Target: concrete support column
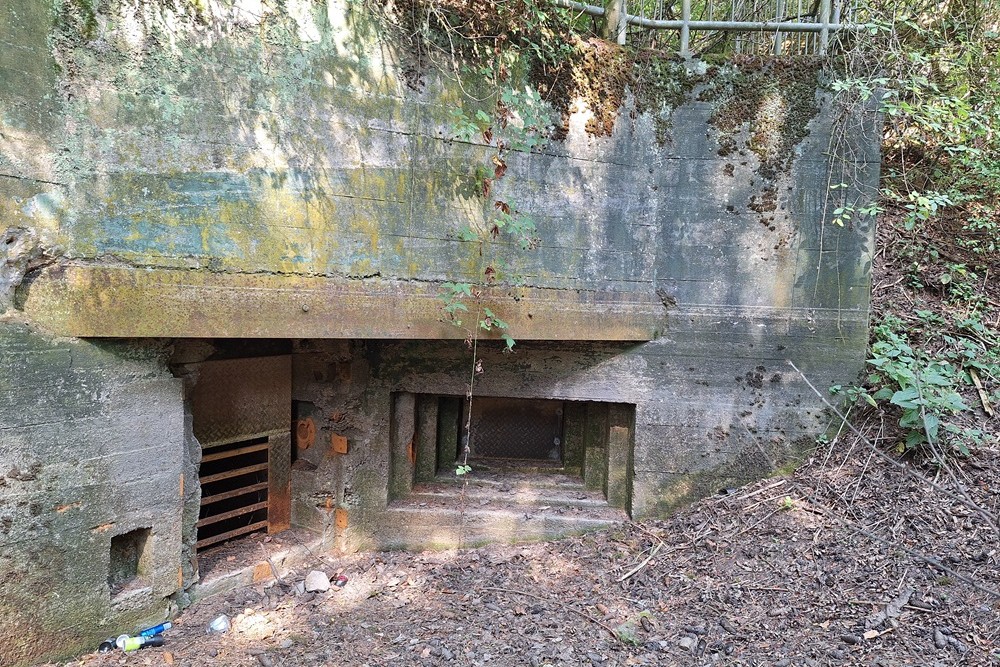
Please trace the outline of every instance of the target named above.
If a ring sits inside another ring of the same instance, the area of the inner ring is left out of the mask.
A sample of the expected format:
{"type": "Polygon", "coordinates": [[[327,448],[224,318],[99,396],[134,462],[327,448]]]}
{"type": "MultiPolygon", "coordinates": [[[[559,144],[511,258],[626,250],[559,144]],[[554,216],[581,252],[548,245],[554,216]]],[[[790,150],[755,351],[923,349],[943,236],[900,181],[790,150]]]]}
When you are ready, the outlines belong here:
{"type": "Polygon", "coordinates": [[[439,397],[426,395],[421,397],[417,404],[415,480],[419,483],[433,481],[438,468],[437,455],[437,437],[438,409],[439,397]]]}
{"type": "Polygon", "coordinates": [[[608,423],[607,468],[606,496],[609,504],[613,507],[628,509],[630,504],[631,488],[631,467],[634,417],[629,405],[611,405],[609,409],[608,423]]]}
{"type": "Polygon", "coordinates": [[[403,392],[393,395],[391,422],[391,451],[389,493],[390,500],[406,497],[412,490],[415,472],[416,452],[416,402],[414,394],[403,392]]]}
{"type": "Polygon", "coordinates": [[[438,416],[439,427],[437,437],[437,455],[438,467],[444,470],[452,470],[459,454],[459,440],[460,428],[459,424],[462,413],[462,398],[443,397],[439,399],[438,416]]]}
{"type": "Polygon", "coordinates": [[[607,456],[606,452],[607,436],[607,404],[588,403],[586,407],[585,458],[584,482],[587,489],[607,491],[607,456]]]}

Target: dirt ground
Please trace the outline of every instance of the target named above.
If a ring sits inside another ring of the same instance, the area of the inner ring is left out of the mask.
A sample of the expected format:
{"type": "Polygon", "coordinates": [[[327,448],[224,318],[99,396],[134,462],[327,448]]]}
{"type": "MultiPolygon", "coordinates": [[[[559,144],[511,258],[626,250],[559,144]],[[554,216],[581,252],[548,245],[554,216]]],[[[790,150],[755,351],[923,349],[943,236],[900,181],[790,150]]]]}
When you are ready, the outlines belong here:
{"type": "Polygon", "coordinates": [[[349,579],[343,587],[316,594],[296,590],[307,571],[198,603],[180,615],[162,648],[86,655],[66,665],[214,665],[218,666],[321,665],[360,667],[382,665],[507,666],[614,665],[1000,665],[1000,546],[995,526],[972,503],[994,518],[1000,505],[1000,448],[981,449],[951,478],[942,472],[906,464],[905,470],[878,458],[861,442],[849,440],[826,446],[795,474],[723,493],[690,506],[665,521],[639,522],[562,541],[431,553],[380,553],[318,556],[312,568],[349,579]],[[207,635],[204,628],[220,613],[233,619],[226,634],[207,635]],[[916,477],[930,474],[941,491],[916,477]],[[963,489],[971,504],[953,494],[956,487],[963,489]]]}

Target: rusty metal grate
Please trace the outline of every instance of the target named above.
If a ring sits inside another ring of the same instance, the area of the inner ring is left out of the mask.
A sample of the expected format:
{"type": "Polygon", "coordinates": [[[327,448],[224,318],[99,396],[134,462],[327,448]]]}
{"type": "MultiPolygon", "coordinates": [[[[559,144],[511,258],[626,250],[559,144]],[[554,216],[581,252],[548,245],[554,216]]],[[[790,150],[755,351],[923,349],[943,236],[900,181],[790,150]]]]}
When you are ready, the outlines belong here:
{"type": "Polygon", "coordinates": [[[291,363],[289,355],[268,357],[253,357],[204,362],[198,365],[197,381],[192,393],[193,431],[204,448],[199,470],[202,498],[197,528],[196,549],[200,550],[257,530],[266,529],[270,534],[290,527],[291,405],[291,363]]]}
{"type": "Polygon", "coordinates": [[[561,462],[563,454],[562,440],[563,432],[563,405],[562,401],[482,397],[473,401],[470,434],[470,449],[472,458],[519,459],[561,462]]]}
{"type": "Polygon", "coordinates": [[[201,509],[197,523],[198,537],[195,548],[200,550],[238,536],[268,527],[268,494],[269,442],[267,437],[244,440],[208,449],[202,458],[199,480],[202,488],[201,509]]]}

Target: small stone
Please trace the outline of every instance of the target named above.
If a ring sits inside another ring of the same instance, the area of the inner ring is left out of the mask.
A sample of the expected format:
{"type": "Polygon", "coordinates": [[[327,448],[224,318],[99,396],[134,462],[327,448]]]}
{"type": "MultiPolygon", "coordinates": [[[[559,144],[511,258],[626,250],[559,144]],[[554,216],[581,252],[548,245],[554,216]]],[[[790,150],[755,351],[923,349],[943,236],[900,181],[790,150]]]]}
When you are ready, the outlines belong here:
{"type": "Polygon", "coordinates": [[[305,592],[327,592],[330,588],[330,582],[329,578],[324,572],[317,570],[312,570],[306,577],[304,583],[305,592]]]}
{"type": "Polygon", "coordinates": [[[284,639],[280,644],[280,648],[283,649],[287,649],[293,646],[295,642],[291,639],[284,639]]]}
{"type": "Polygon", "coordinates": [[[441,647],[441,656],[444,660],[449,661],[453,660],[454,656],[453,652],[446,647],[441,647]]]}
{"type": "Polygon", "coordinates": [[[695,638],[688,636],[683,636],[677,642],[679,646],[683,648],[688,650],[692,650],[697,644],[697,640],[695,638]]]}
{"type": "Polygon", "coordinates": [[[274,663],[267,655],[262,653],[257,655],[256,658],[262,667],[274,667],[274,663]]]}
{"type": "Polygon", "coordinates": [[[856,645],[861,643],[862,638],[856,635],[852,634],[844,634],[839,637],[843,642],[852,645],[856,645]]]}
{"type": "Polygon", "coordinates": [[[218,651],[217,649],[213,647],[214,648],[210,648],[206,651],[209,656],[214,658],[218,655],[218,651]]]}
{"type": "Polygon", "coordinates": [[[301,595],[305,593],[305,581],[295,582],[294,589],[294,595],[301,595]]]}
{"type": "Polygon", "coordinates": [[[948,640],[944,633],[942,632],[940,628],[935,628],[933,637],[934,641],[935,647],[939,649],[944,649],[948,644],[948,640]]]}

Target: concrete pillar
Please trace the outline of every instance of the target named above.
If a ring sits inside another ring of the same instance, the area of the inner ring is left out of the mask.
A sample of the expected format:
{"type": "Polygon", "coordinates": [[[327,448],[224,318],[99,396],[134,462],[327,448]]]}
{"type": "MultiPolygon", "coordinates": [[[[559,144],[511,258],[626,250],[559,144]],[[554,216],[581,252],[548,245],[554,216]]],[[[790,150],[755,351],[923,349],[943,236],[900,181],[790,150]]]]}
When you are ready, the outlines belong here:
{"type": "Polygon", "coordinates": [[[587,489],[606,491],[607,457],[606,453],[608,416],[606,404],[596,403],[587,403],[586,408],[585,456],[584,482],[587,489]]]}
{"type": "Polygon", "coordinates": [[[415,481],[419,483],[433,481],[438,468],[437,451],[438,397],[424,395],[418,401],[417,408],[415,481]]]}
{"type": "Polygon", "coordinates": [[[393,400],[391,422],[391,452],[389,490],[389,500],[405,497],[411,492],[414,480],[416,455],[416,425],[415,394],[403,392],[394,395],[393,400]]]}
{"type": "Polygon", "coordinates": [[[451,397],[441,397],[439,401],[438,414],[437,453],[437,467],[442,470],[452,470],[459,453],[459,422],[462,412],[462,399],[451,397]]]}
{"type": "Polygon", "coordinates": [[[582,475],[584,463],[586,420],[586,405],[580,402],[567,402],[564,409],[563,424],[563,457],[564,467],[569,471],[579,470],[582,475]]]}
{"type": "Polygon", "coordinates": [[[619,404],[610,406],[608,419],[607,472],[606,495],[609,505],[619,508],[628,509],[630,503],[632,467],[632,454],[634,411],[632,406],[619,404]]]}

